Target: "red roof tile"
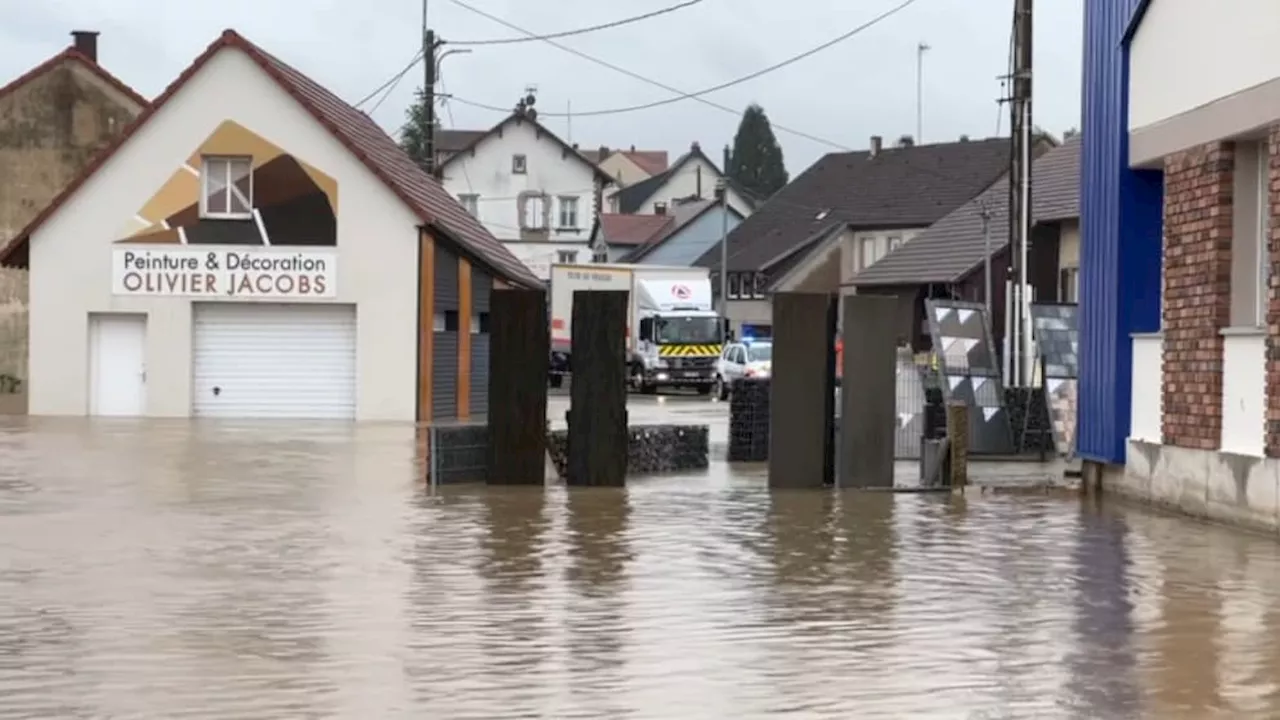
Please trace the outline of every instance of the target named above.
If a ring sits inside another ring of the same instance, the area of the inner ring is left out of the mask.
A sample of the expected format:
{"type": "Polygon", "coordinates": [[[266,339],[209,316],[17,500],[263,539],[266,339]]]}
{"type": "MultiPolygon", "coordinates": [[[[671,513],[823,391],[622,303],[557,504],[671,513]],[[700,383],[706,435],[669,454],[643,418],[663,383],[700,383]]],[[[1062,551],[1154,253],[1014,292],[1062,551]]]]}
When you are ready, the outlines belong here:
{"type": "Polygon", "coordinates": [[[631,150],[622,152],[622,154],[651,176],[657,175],[666,171],[669,166],[668,152],[664,151],[642,151],[631,150]]]}
{"type": "Polygon", "coordinates": [[[606,243],[613,245],[622,245],[639,246],[661,233],[674,223],[674,217],[667,215],[611,214],[602,214],[600,217],[601,225],[606,243]]]}
{"type": "Polygon", "coordinates": [[[84,66],[109,85],[142,107],[148,106],[148,100],[95,62],[74,48],[70,47],[63,50],[2,87],[0,87],[0,99],[31,81],[60,65],[65,61],[75,62],[84,66]]]}
{"type": "Polygon", "coordinates": [[[427,225],[437,230],[500,277],[528,287],[540,287],[540,283],[522,263],[405,153],[372,119],[298,71],[247,40],[233,30],[226,30],[110,145],[16,237],[0,251],[0,264],[5,264],[22,250],[32,233],[81,187],[126,141],[144,125],[219,51],[232,47],[245,53],[361,161],[427,225]]]}

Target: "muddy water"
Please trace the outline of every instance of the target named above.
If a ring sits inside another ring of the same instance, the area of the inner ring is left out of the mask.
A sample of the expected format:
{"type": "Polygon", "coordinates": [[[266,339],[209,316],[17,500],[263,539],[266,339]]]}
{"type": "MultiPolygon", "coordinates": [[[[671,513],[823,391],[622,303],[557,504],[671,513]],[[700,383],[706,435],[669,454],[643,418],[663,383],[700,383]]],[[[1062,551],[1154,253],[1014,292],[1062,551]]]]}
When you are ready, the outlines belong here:
{"type": "Polygon", "coordinates": [[[428,494],[413,482],[412,440],[399,427],[348,429],[33,421],[0,427],[0,718],[759,718],[1274,718],[1280,710],[1280,548],[1272,541],[1133,510],[1083,508],[1078,501],[1032,497],[933,498],[766,492],[759,477],[715,470],[699,477],[637,482],[625,492],[462,488],[428,494]]]}

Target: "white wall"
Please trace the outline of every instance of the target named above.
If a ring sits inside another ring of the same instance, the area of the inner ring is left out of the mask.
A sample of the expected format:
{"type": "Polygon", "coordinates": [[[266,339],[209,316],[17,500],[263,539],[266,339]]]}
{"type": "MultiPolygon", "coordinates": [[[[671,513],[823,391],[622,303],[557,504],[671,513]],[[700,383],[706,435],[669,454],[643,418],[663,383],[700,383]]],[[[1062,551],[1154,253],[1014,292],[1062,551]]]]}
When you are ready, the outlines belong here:
{"type": "Polygon", "coordinates": [[[1078,222],[1070,221],[1061,224],[1061,229],[1059,245],[1059,268],[1080,268],[1080,230],[1078,222]]]}
{"type": "Polygon", "coordinates": [[[1147,334],[1136,334],[1132,336],[1131,377],[1131,402],[1130,439],[1159,444],[1162,440],[1163,337],[1157,333],[1147,334]]]}
{"type": "Polygon", "coordinates": [[[1144,127],[1270,80],[1280,75],[1280,44],[1275,40],[1280,24],[1280,3],[1275,0],[1153,0],[1130,44],[1129,85],[1129,130],[1144,127]]]}
{"type": "Polygon", "coordinates": [[[1260,457],[1264,456],[1266,427],[1266,329],[1244,331],[1225,331],[1224,344],[1221,450],[1232,453],[1260,457]]]}
{"type": "Polygon", "coordinates": [[[445,169],[443,185],[454,197],[473,193],[479,196],[477,206],[479,218],[496,238],[506,241],[521,239],[518,197],[523,192],[541,192],[551,200],[549,241],[585,242],[589,239],[594,213],[594,184],[596,180],[591,166],[565,150],[561,144],[529,123],[509,121],[503,127],[500,135],[494,133],[480,142],[473,157],[470,151],[459,154],[445,169]],[[562,231],[558,226],[560,196],[576,197],[578,201],[578,232],[562,231]],[[526,174],[513,174],[513,156],[519,154],[526,156],[526,174]]]}
{"type": "Polygon", "coordinates": [[[506,242],[506,247],[529,268],[532,273],[541,280],[548,280],[550,276],[550,265],[561,261],[558,256],[562,252],[576,252],[578,256],[572,261],[579,263],[592,263],[593,250],[584,243],[546,242],[506,242]]]}
{"type": "Polygon", "coordinates": [[[88,314],[99,312],[142,312],[147,314],[148,416],[188,416],[191,405],[192,302],[189,298],[119,297],[112,295],[111,268],[112,244],[121,228],[225,119],[233,120],[332,176],[338,182],[338,294],[331,302],[358,304],[357,418],[372,420],[412,420],[415,416],[417,243],[417,218],[356,158],[239,50],[226,49],[212,59],[149,123],[120,149],[31,239],[30,318],[30,410],[33,414],[84,415],[88,406],[88,314]]]}
{"type": "MultiPolygon", "coordinates": [[[[675,200],[699,194],[699,183],[698,174],[701,170],[701,198],[714,199],[717,180],[720,176],[720,171],[699,157],[694,157],[668,178],[661,189],[657,192],[638,209],[634,214],[655,214],[655,203],[666,203],[668,213],[675,205],[675,200]]],[[[745,217],[752,213],[752,207],[737,192],[730,191],[728,204],[745,217]]]]}
{"type": "Polygon", "coordinates": [[[926,228],[908,229],[881,230],[846,232],[841,240],[842,257],[841,262],[841,284],[851,283],[855,275],[881,259],[889,253],[890,238],[901,238],[902,243],[907,242],[926,228]],[[874,249],[872,263],[864,264],[863,250],[864,240],[870,242],[874,249]]]}

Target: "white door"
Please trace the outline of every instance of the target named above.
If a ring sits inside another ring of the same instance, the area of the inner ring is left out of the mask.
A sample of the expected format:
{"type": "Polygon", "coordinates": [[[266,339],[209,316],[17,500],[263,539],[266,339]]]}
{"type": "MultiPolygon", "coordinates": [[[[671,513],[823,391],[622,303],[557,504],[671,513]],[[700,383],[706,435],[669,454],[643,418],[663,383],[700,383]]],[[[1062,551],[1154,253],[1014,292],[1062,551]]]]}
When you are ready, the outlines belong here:
{"type": "Polygon", "coordinates": [[[145,360],[146,316],[134,314],[95,314],[90,316],[90,380],[89,415],[134,417],[144,415],[146,394],[145,388],[146,376],[145,360]]]}
{"type": "Polygon", "coordinates": [[[356,315],[354,305],[296,305],[245,303],[206,303],[194,305],[193,388],[193,413],[198,416],[233,418],[283,418],[350,419],[355,417],[356,391],[356,315]]]}

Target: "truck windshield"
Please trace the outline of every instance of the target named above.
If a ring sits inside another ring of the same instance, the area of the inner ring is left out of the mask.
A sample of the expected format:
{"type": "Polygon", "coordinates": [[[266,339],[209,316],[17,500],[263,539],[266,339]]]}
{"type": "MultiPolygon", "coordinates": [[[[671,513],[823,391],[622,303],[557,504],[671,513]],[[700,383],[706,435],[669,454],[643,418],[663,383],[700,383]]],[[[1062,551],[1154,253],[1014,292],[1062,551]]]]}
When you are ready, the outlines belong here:
{"type": "Polygon", "coordinates": [[[720,342],[720,330],[721,324],[718,317],[677,317],[658,317],[655,324],[655,341],[659,344],[715,344],[720,342]]]}

